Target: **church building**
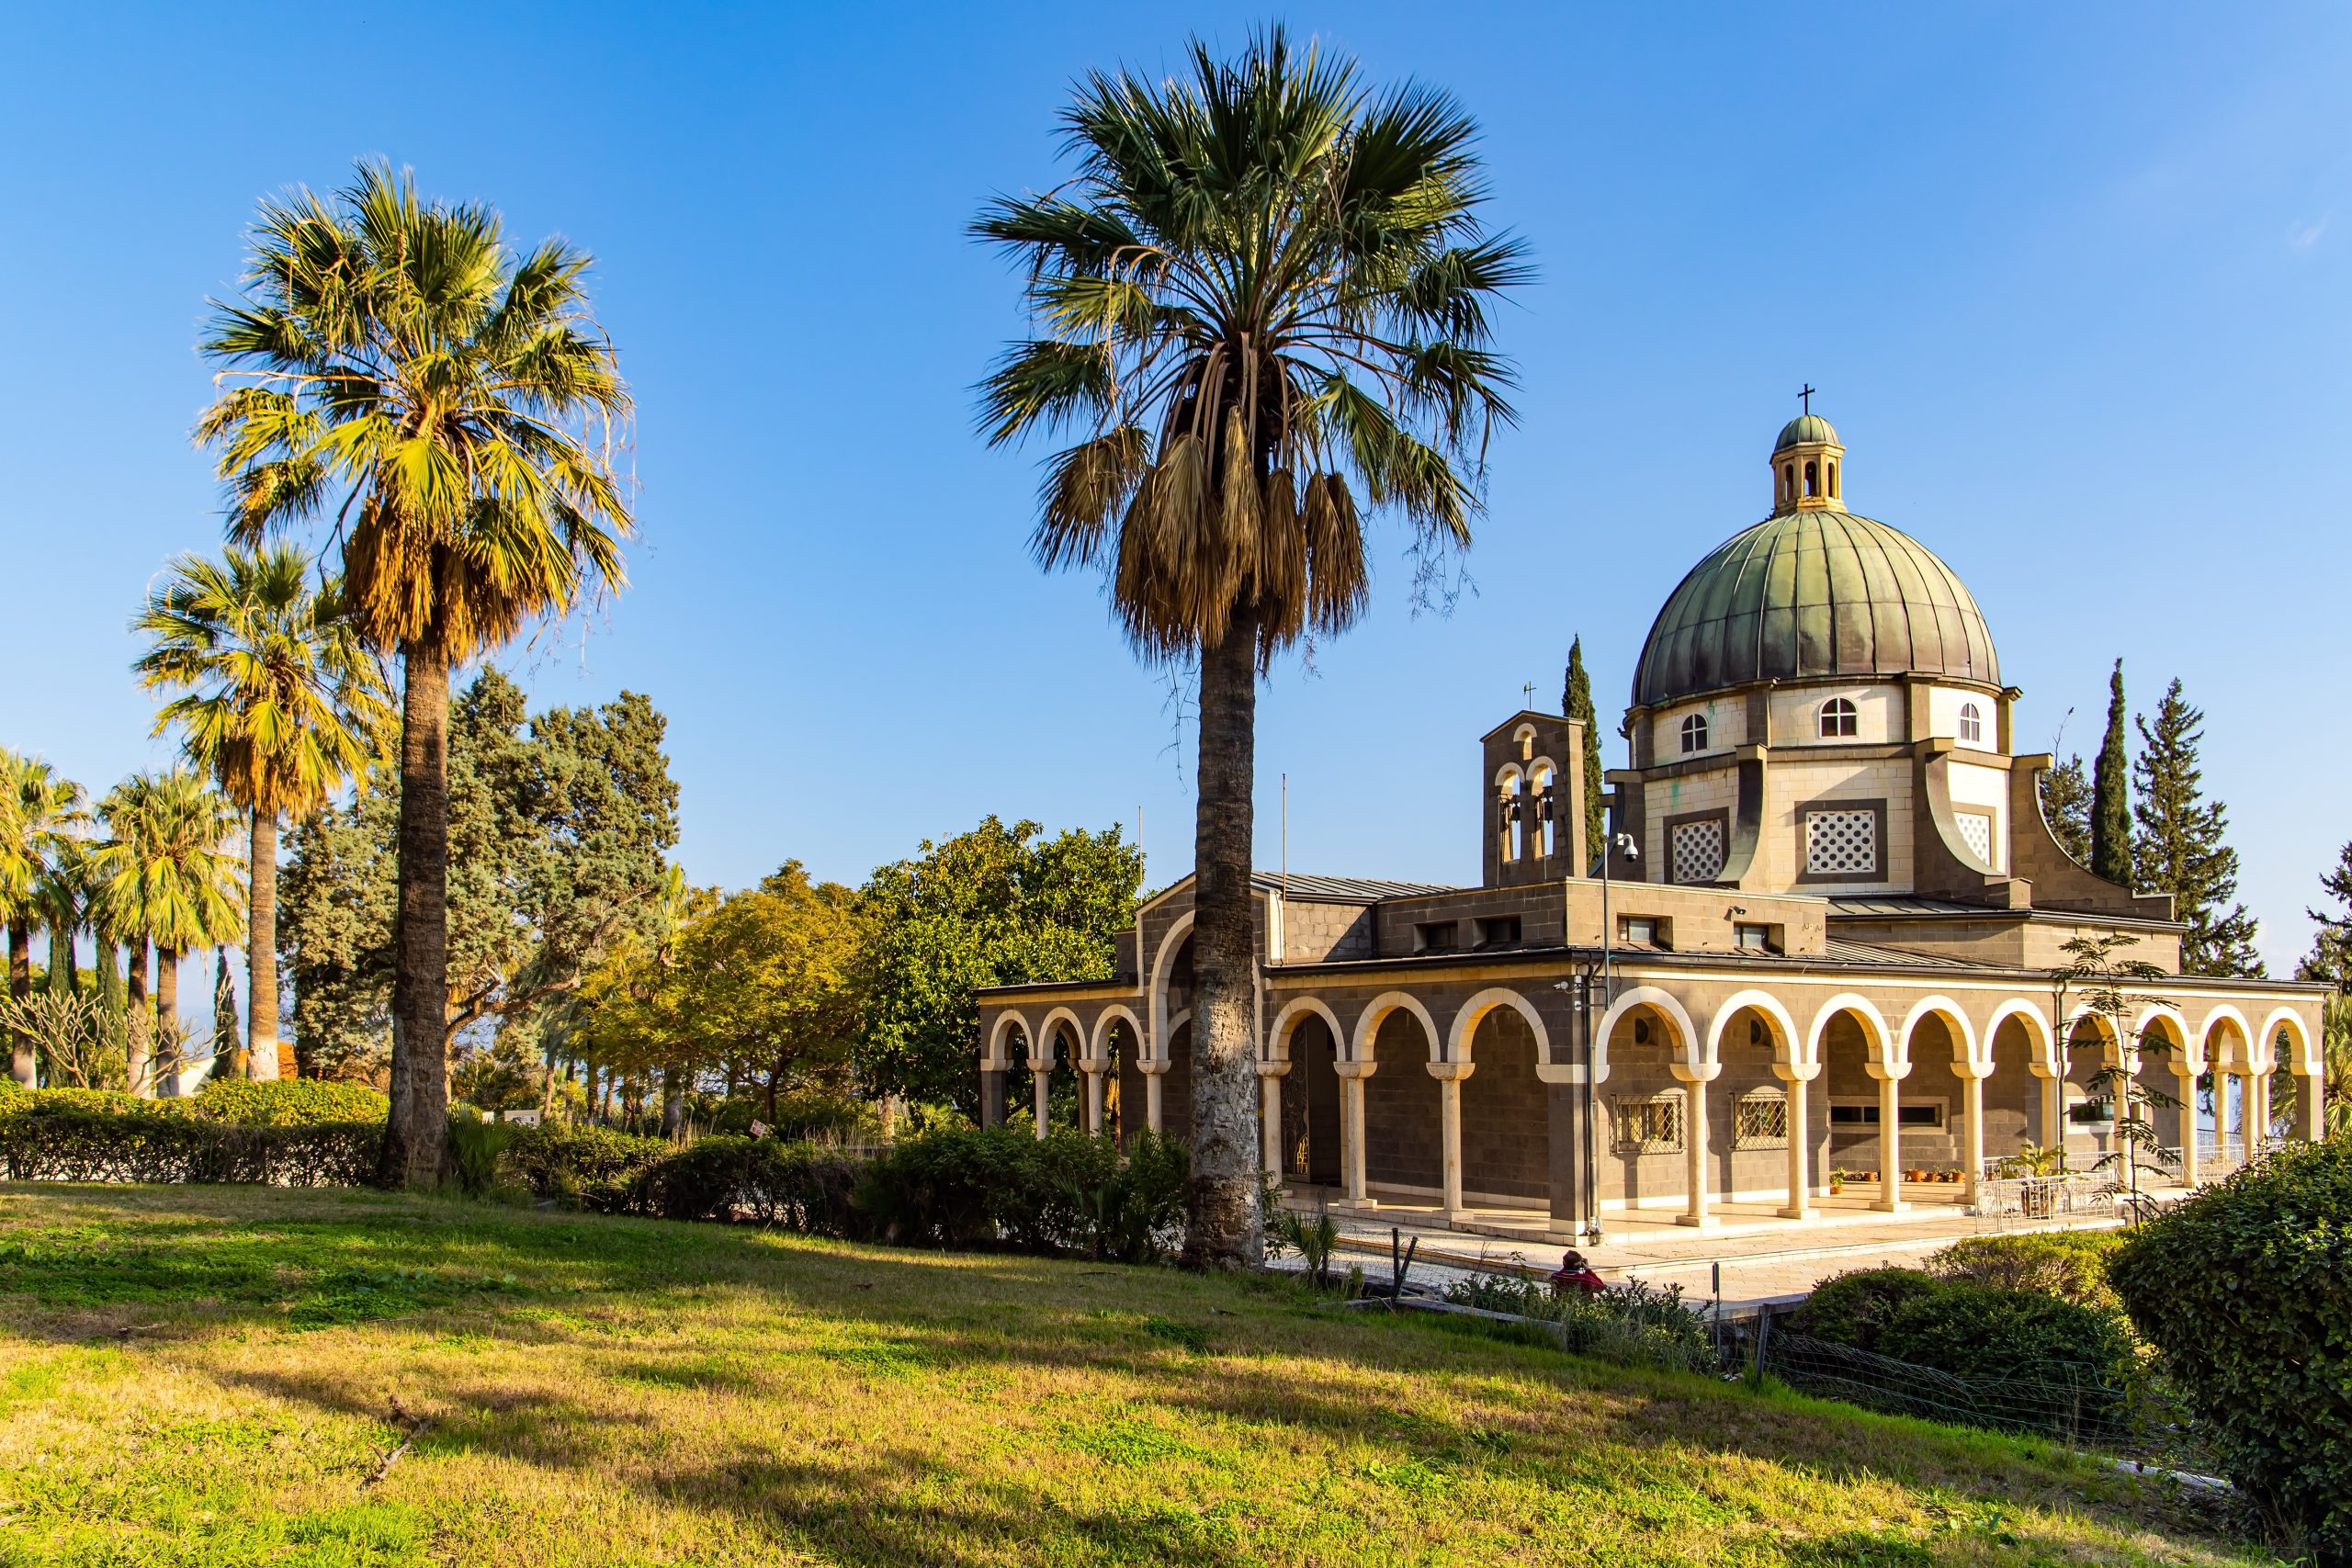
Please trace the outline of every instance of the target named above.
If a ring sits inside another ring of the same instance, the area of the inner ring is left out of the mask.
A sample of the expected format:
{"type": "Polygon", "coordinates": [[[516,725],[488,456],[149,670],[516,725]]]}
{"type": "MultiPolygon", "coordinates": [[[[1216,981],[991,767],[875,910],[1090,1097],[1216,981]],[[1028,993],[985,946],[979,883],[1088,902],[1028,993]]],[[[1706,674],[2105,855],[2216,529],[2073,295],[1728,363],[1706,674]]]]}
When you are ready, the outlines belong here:
{"type": "MultiPolygon", "coordinates": [[[[2318,1135],[2321,986],[2179,975],[2180,932],[2169,900],[2107,882],[2066,854],[2041,815],[2038,778],[2053,759],[2015,750],[2013,707],[1987,625],[1965,585],[1918,540],[1844,506],[1845,451],[1828,421],[1809,412],[1782,428],[1770,456],[1770,514],[1711,550],[1668,594],[1642,650],[1623,725],[1631,765],[1607,773],[1607,863],[1588,856],[1581,726],[1557,714],[1516,712],[1480,738],[1475,780],[1482,873],[1476,887],[1261,872],[1254,879],[1260,994],[1258,1055],[1265,1167],[1295,1191],[1320,1189],[1337,1207],[1419,1209],[1464,1229],[1580,1236],[1629,1219],[1712,1226],[1728,1214],[1804,1223],[1835,1209],[1980,1206],[2022,1153],[2063,1148],[2078,1172],[2112,1152],[2117,1068],[2175,1101],[2153,1111],[2166,1168],[2190,1188],[2248,1158],[2271,1135],[2318,1135]],[[2069,940],[2119,933],[2165,977],[2135,985],[2125,1029],[2066,976],[2069,940]]],[[[1114,978],[982,990],[978,1050],[986,1120],[1047,1122],[1057,1075],[1069,1077],[1080,1125],[1104,1134],[1189,1129],[1191,878],[1147,902],[1120,941],[1114,978]]]]}

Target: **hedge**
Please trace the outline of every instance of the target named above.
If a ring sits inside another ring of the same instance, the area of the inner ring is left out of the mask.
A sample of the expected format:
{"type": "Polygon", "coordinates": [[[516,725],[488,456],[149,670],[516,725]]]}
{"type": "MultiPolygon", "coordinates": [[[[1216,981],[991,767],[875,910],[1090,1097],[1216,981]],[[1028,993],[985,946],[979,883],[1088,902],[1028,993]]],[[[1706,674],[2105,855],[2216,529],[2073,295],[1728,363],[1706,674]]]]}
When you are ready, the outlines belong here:
{"type": "Polygon", "coordinates": [[[596,1212],[683,1219],[750,1221],[819,1235],[951,1247],[994,1247],[1141,1262],[1167,1248],[1180,1225],[1189,1162],[1182,1145],[1138,1134],[1124,1160],[1111,1142],[1061,1131],[1043,1140],[1012,1129],[933,1131],[871,1157],[848,1156],[827,1145],[712,1136],[682,1147],[597,1128],[548,1124],[520,1131],[503,1151],[509,1167],[540,1199],[596,1212]]]}
{"type": "Polygon", "coordinates": [[[178,1111],[141,1111],[47,1100],[46,1095],[0,1100],[0,1167],[11,1180],[253,1183],[300,1186],[352,1185],[369,1180],[376,1168],[384,1129],[381,1122],[245,1126],[178,1111]]]}
{"type": "Polygon", "coordinates": [[[2136,1229],[2109,1265],[2109,1280],[2188,1403],[2193,1421],[2240,1492],[2264,1515],[2285,1555],[2325,1564],[2352,1563],[2352,1138],[2341,1134],[2322,1143],[2293,1143],[2136,1229]]]}

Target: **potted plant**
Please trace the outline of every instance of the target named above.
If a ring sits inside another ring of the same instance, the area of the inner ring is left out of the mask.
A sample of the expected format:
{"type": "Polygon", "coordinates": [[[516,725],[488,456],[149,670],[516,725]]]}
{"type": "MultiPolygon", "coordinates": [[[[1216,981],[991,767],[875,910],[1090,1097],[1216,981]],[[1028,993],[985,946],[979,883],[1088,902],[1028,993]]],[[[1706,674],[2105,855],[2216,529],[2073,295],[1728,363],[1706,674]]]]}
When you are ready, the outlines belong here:
{"type": "Polygon", "coordinates": [[[1842,1195],[1848,1174],[1841,1168],[1834,1168],[1829,1171],[1828,1183],[1828,1190],[1830,1196],[1842,1195]]]}

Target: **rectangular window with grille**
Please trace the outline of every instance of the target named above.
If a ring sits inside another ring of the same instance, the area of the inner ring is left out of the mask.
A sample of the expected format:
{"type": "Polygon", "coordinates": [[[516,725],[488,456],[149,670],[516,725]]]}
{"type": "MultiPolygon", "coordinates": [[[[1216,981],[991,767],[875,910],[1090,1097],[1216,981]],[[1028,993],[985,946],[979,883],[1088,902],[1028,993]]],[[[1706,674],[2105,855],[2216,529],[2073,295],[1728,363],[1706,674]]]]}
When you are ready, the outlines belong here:
{"type": "Polygon", "coordinates": [[[1684,1147],[1683,1134],[1684,1098],[1678,1092],[1636,1099],[1622,1099],[1612,1101],[1615,1152],[1622,1154],[1680,1153],[1684,1147]]]}
{"type": "Polygon", "coordinates": [[[1671,880],[1679,884],[1698,884],[1713,881],[1722,874],[1726,859],[1725,822],[1722,816],[1711,816],[1676,823],[1670,830],[1671,880]]]}
{"type": "Polygon", "coordinates": [[[1973,854],[1987,865],[1996,865],[1993,856],[1993,818],[1988,813],[1960,811],[1955,813],[1955,820],[1962,839],[1973,854]]]}
{"type": "Polygon", "coordinates": [[[1878,840],[1880,817],[1877,808],[1866,806],[1853,808],[1808,808],[1803,815],[1804,873],[1811,877],[1865,880],[1877,877],[1882,860],[1878,840]]]}
{"type": "Polygon", "coordinates": [[[1760,1089],[1745,1094],[1735,1102],[1734,1118],[1735,1147],[1742,1149],[1783,1148],[1788,1145],[1788,1104],[1784,1094],[1775,1090],[1760,1089]]]}

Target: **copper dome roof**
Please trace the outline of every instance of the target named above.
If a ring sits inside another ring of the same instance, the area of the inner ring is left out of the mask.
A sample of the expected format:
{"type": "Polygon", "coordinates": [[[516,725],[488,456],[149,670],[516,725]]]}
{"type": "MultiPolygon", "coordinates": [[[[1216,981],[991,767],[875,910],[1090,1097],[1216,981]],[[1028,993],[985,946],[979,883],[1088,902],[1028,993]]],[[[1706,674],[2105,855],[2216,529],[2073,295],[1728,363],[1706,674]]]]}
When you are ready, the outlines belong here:
{"type": "Polygon", "coordinates": [[[1925,673],[1998,686],[1997,660],[1985,621],[1967,589],[1947,565],[1925,547],[1890,525],[1830,507],[1811,506],[1774,515],[1724,542],[1696,565],[1669,596],[1648,635],[1634,678],[1633,703],[1649,707],[1765,680],[1925,673]]]}

